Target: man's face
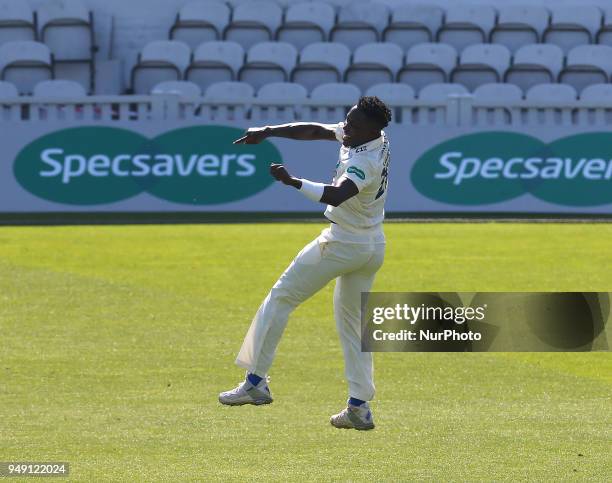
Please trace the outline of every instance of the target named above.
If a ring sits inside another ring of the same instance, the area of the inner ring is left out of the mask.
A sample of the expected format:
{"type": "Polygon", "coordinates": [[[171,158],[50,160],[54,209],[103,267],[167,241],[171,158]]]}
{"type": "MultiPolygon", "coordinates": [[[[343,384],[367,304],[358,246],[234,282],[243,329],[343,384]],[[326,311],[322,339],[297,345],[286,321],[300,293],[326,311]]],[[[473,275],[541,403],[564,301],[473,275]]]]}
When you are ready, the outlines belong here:
{"type": "Polygon", "coordinates": [[[353,106],[348,113],[344,125],[344,134],[342,142],[345,147],[355,147],[365,143],[379,136],[381,132],[375,128],[365,115],[357,109],[357,106],[353,106]]]}

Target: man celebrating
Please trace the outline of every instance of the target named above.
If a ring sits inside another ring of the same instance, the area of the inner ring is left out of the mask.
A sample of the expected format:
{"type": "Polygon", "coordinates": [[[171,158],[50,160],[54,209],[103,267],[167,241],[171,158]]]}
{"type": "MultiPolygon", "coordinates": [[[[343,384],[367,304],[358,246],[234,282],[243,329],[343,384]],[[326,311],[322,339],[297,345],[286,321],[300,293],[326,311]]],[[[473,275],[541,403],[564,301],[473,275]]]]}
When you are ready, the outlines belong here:
{"type": "Polygon", "coordinates": [[[361,293],[370,291],[376,273],[383,263],[385,240],[382,228],[390,156],[388,139],[382,130],[391,121],[391,111],[376,97],[363,97],[350,110],[344,123],[328,125],[316,123],[296,123],[250,129],[234,144],[256,144],[268,137],[276,136],[300,140],[337,140],[342,143],[333,183],[329,185],[291,176],[282,164],[272,164],[269,170],[275,179],[294,188],[311,200],[327,204],[325,215],[332,223],[314,240],[303,248],[275,284],[261,305],[251,324],[235,363],[248,371],[245,381],[236,388],[219,394],[219,401],[225,405],[267,404],[273,401],[267,382],[267,374],[272,364],[276,349],[291,312],[300,304],[324,287],[330,280],[337,279],[334,294],[334,312],[345,360],[345,374],[350,388],[347,408],[330,418],[330,423],[337,428],[374,429],[374,423],[368,403],[374,396],[372,353],[361,351],[361,293]]]}

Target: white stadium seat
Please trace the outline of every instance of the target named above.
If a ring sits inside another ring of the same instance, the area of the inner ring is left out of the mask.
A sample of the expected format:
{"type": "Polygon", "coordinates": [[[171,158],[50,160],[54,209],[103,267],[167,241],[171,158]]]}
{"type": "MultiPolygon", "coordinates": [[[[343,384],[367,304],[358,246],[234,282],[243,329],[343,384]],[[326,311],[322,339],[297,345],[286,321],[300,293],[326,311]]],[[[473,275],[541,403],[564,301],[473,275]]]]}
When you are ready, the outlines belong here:
{"type": "Polygon", "coordinates": [[[353,61],[346,72],[345,77],[346,82],[356,85],[363,91],[376,84],[393,82],[397,74],[403,63],[403,51],[398,45],[391,43],[371,43],[360,46],[356,49],[353,56],[353,61]]]}
{"type": "Polygon", "coordinates": [[[320,42],[306,46],[302,51],[300,55],[299,63],[292,73],[291,80],[304,86],[310,91],[316,86],[327,83],[336,83],[342,81],[350,63],[351,54],[347,46],[343,44],[330,42],[320,42]]]}
{"type": "Polygon", "coordinates": [[[459,65],[455,68],[451,74],[451,82],[465,85],[471,91],[481,85],[489,83],[501,82],[507,69],[510,65],[511,54],[507,47],[502,45],[488,44],[476,44],[466,47],[462,52],[459,65]]]}
{"type": "Polygon", "coordinates": [[[34,88],[33,94],[35,97],[56,98],[63,98],[84,97],[88,94],[80,83],[69,80],[46,80],[38,83],[34,88]]]}
{"type": "Polygon", "coordinates": [[[454,95],[469,94],[464,85],[449,83],[440,83],[438,84],[432,84],[427,86],[422,89],[419,95],[419,99],[422,101],[434,102],[436,103],[441,102],[445,102],[449,96],[454,95]]]}
{"type": "Polygon", "coordinates": [[[347,106],[356,103],[361,95],[361,91],[355,86],[350,84],[336,83],[329,83],[318,86],[312,91],[310,96],[313,101],[329,102],[330,103],[336,102],[347,106]]]}
{"type": "Polygon", "coordinates": [[[134,93],[139,94],[149,94],[153,86],[163,81],[170,80],[182,80],[185,72],[191,60],[191,51],[187,45],[179,41],[155,41],[151,42],[144,47],[139,57],[137,64],[133,67],[131,75],[131,87],[134,93]]]}
{"type": "Polygon", "coordinates": [[[449,7],[446,13],[445,22],[442,26],[437,35],[437,41],[443,43],[449,44],[455,47],[459,53],[467,46],[480,43],[485,43],[489,38],[490,33],[494,26],[495,22],[496,13],[493,7],[482,5],[475,6],[459,5],[449,7]]]}
{"type": "Polygon", "coordinates": [[[215,104],[215,106],[205,105],[201,111],[201,116],[205,118],[214,119],[217,117],[224,119],[244,119],[254,99],[254,90],[252,86],[243,82],[228,81],[213,84],[206,89],[204,100],[215,104]]]}
{"type": "Polygon", "coordinates": [[[275,36],[277,30],[281,24],[282,18],[282,9],[275,3],[270,1],[260,0],[255,0],[242,3],[234,9],[231,23],[227,27],[224,33],[224,39],[238,42],[246,51],[252,46],[260,42],[272,40],[275,36]]]}
{"type": "Polygon", "coordinates": [[[366,96],[378,96],[384,103],[391,105],[401,105],[414,100],[415,96],[414,88],[413,90],[409,85],[396,83],[382,83],[370,87],[366,92],[366,96]]]}
{"type": "Polygon", "coordinates": [[[328,4],[321,2],[305,2],[292,5],[287,10],[284,21],[277,33],[277,40],[288,42],[295,46],[298,50],[302,50],[305,46],[313,43],[326,41],[333,26],[335,21],[335,13],[333,7],[328,4]]]}
{"type": "Polygon", "coordinates": [[[306,116],[316,120],[328,122],[337,122],[345,116],[348,111],[358,100],[361,95],[359,88],[351,84],[335,83],[331,83],[318,86],[312,91],[310,99],[311,103],[310,108],[305,111],[309,112],[306,116]]]}
{"type": "Polygon", "coordinates": [[[537,101],[541,101],[553,103],[558,102],[562,103],[564,102],[577,100],[577,91],[571,86],[563,84],[541,84],[531,87],[526,94],[526,100],[537,101]]]}
{"type": "Polygon", "coordinates": [[[451,72],[456,65],[457,61],[457,52],[454,47],[445,44],[431,43],[427,43],[414,46],[407,53],[404,67],[400,71],[397,78],[398,82],[405,83],[411,86],[418,92],[423,87],[433,83],[444,83],[449,81],[451,72]]]}
{"type": "Polygon", "coordinates": [[[17,87],[13,84],[9,82],[4,81],[0,81],[0,99],[9,99],[18,97],[19,93],[17,87]]]}
{"type": "Polygon", "coordinates": [[[544,7],[540,6],[529,6],[525,5],[521,6],[512,5],[510,6],[500,6],[499,11],[498,20],[490,35],[490,42],[504,45],[514,53],[521,47],[526,45],[539,43],[548,24],[550,15],[548,10],[544,7]]]}
{"type": "Polygon", "coordinates": [[[604,83],[609,82],[612,71],[612,47],[605,45],[584,45],[573,48],[567,55],[566,66],[561,72],[559,78],[559,82],[571,85],[579,92],[589,85],[604,83]]]}
{"type": "Polygon", "coordinates": [[[389,10],[385,5],[378,3],[368,3],[352,3],[340,10],[337,23],[333,28],[330,35],[330,40],[334,42],[339,42],[348,46],[351,50],[355,50],[359,46],[367,43],[380,41],[383,30],[387,27],[389,19],[389,10]]]}
{"type": "Polygon", "coordinates": [[[27,40],[33,41],[36,40],[36,28],[34,14],[28,3],[22,0],[0,0],[0,46],[8,41],[27,40]]]}
{"type": "Polygon", "coordinates": [[[232,81],[237,79],[238,73],[244,62],[245,53],[241,45],[235,42],[229,41],[211,41],[200,45],[194,53],[193,60],[186,73],[185,79],[195,83],[204,91],[209,86],[214,83],[232,81]]]}
{"type": "Polygon", "coordinates": [[[531,87],[538,84],[556,82],[559,74],[563,66],[564,58],[563,52],[560,47],[550,44],[536,44],[522,47],[517,51],[514,57],[514,62],[507,72],[504,78],[505,82],[517,85],[525,92],[531,87]]]}
{"type": "Polygon", "coordinates": [[[189,45],[193,51],[202,43],[221,39],[225,28],[229,25],[231,12],[230,8],[225,4],[221,2],[213,0],[197,0],[197,1],[186,4],[178,12],[176,19],[170,31],[170,39],[175,40],[179,40],[189,45]]]}
{"type": "Polygon", "coordinates": [[[265,84],[273,82],[283,82],[288,81],[297,61],[297,51],[293,45],[285,42],[261,42],[250,48],[248,52],[246,62],[240,70],[238,76],[239,81],[250,83],[256,90],[265,84]]]}
{"type": "Polygon", "coordinates": [[[383,33],[382,41],[395,43],[406,50],[417,44],[430,42],[434,41],[436,35],[442,23],[443,11],[439,7],[427,5],[400,5],[392,11],[390,23],[383,33]]]}
{"type": "Polygon", "coordinates": [[[299,103],[304,101],[308,96],[307,90],[300,84],[288,82],[275,82],[262,86],[259,90],[257,96],[260,100],[265,100],[273,103],[286,102],[290,103],[293,102],[299,103]]]}
{"type": "Polygon", "coordinates": [[[94,34],[94,21],[92,11],[80,0],[62,0],[43,3],[37,11],[41,42],[45,43],[52,51],[54,58],[55,77],[77,81],[83,85],[87,91],[93,91],[94,73],[94,53],[96,49],[94,34]]]}
{"type": "Polygon", "coordinates": [[[495,83],[491,83],[489,84],[484,84],[476,88],[473,92],[474,99],[476,100],[488,102],[498,102],[502,103],[507,102],[511,103],[522,100],[523,96],[522,90],[517,86],[513,84],[495,83]]]}
{"type": "Polygon", "coordinates": [[[596,35],[596,43],[603,45],[608,45],[612,46],[612,7],[604,9],[603,14],[603,21],[601,27],[596,35]]]}
{"type": "Polygon", "coordinates": [[[555,7],[552,11],[551,21],[543,36],[543,42],[558,45],[566,54],[574,47],[586,44],[593,43],[602,21],[602,15],[600,9],[594,6],[583,5],[580,6],[555,7]]]}
{"type": "Polygon", "coordinates": [[[51,50],[44,44],[32,41],[11,41],[0,46],[0,80],[4,80],[12,83],[16,86],[20,94],[31,94],[36,84],[43,80],[48,80],[53,78],[53,64],[51,50]]]}
{"type": "Polygon", "coordinates": [[[187,81],[164,81],[154,86],[151,91],[151,94],[156,95],[162,95],[167,94],[178,95],[184,98],[198,98],[202,96],[202,90],[197,84],[187,81]]]}
{"type": "Polygon", "coordinates": [[[257,98],[262,104],[254,104],[251,113],[252,118],[258,120],[269,119],[286,120],[288,121],[293,120],[301,114],[301,107],[307,100],[308,96],[307,90],[299,84],[286,82],[277,82],[264,85],[258,91],[257,98]]]}
{"type": "Polygon", "coordinates": [[[238,104],[241,103],[251,103],[253,99],[255,91],[251,85],[243,82],[238,82],[230,81],[228,82],[221,82],[213,84],[207,88],[204,96],[206,100],[222,103],[226,103],[230,102],[238,104]]]}
{"type": "Polygon", "coordinates": [[[592,102],[604,102],[609,105],[612,104],[612,84],[607,83],[605,84],[599,84],[591,85],[585,88],[582,92],[580,96],[581,100],[592,102]]]}

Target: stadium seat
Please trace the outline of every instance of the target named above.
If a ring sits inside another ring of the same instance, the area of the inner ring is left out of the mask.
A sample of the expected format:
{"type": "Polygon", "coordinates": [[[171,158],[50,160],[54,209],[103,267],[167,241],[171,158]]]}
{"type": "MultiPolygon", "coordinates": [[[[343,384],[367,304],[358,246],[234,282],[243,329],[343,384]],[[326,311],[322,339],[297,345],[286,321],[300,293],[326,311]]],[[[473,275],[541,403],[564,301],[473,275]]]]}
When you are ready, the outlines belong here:
{"type": "Polygon", "coordinates": [[[229,82],[221,82],[210,85],[206,90],[204,100],[214,105],[204,105],[202,108],[201,116],[205,118],[214,118],[219,117],[225,119],[229,118],[238,119],[244,119],[254,99],[254,90],[252,86],[243,82],[227,81],[229,82]]]}
{"type": "Polygon", "coordinates": [[[154,86],[151,91],[151,94],[156,95],[160,95],[169,94],[178,95],[185,98],[197,98],[202,97],[202,90],[197,84],[187,81],[164,81],[154,86]]]}
{"type": "Polygon", "coordinates": [[[605,84],[599,84],[591,85],[587,87],[581,92],[580,96],[581,100],[592,102],[604,102],[610,106],[612,103],[612,84],[607,83],[605,84]]]}
{"type": "Polygon", "coordinates": [[[353,56],[353,61],[346,72],[345,77],[346,82],[356,85],[363,91],[376,84],[393,82],[397,74],[403,63],[403,51],[398,45],[391,43],[371,43],[360,46],[356,49],[353,56]]]}
{"type": "Polygon", "coordinates": [[[165,80],[182,80],[186,69],[189,65],[191,58],[191,52],[188,46],[182,42],[165,40],[151,42],[145,46],[139,56],[138,62],[133,68],[131,74],[131,89],[136,94],[149,94],[153,86],[165,80]]]}
{"type": "Polygon", "coordinates": [[[245,53],[240,44],[230,41],[210,41],[202,44],[195,50],[192,63],[188,68],[185,75],[185,79],[196,84],[204,91],[209,86],[215,83],[222,82],[233,81],[237,79],[238,73],[244,62],[245,53]]]}
{"type": "Polygon", "coordinates": [[[20,0],[0,0],[0,46],[5,43],[10,41],[25,40],[35,41],[37,37],[34,13],[26,1],[20,0]]]}
{"type": "Polygon", "coordinates": [[[447,8],[445,22],[437,33],[437,41],[451,45],[460,53],[466,46],[487,42],[491,31],[494,27],[496,14],[493,7],[481,5],[475,6],[470,6],[460,5],[447,8]]]}
{"type": "Polygon", "coordinates": [[[507,69],[510,65],[511,54],[507,47],[502,45],[488,44],[476,44],[468,46],[464,49],[460,57],[460,64],[451,72],[451,82],[465,85],[471,91],[481,85],[489,83],[501,82],[507,69]]]}
{"type": "Polygon", "coordinates": [[[378,3],[352,3],[340,10],[337,23],[332,29],[330,36],[330,41],[343,43],[353,51],[359,46],[367,43],[376,42],[380,40],[383,30],[387,27],[389,19],[389,10],[385,5],[378,3]]]}
{"type": "Polygon", "coordinates": [[[277,40],[290,43],[296,47],[300,51],[307,45],[317,42],[322,42],[327,40],[335,21],[335,13],[333,7],[328,4],[321,2],[304,2],[289,6],[286,13],[284,22],[277,32],[277,40]]]}
{"type": "Polygon", "coordinates": [[[397,44],[406,51],[413,46],[422,43],[433,42],[438,31],[442,23],[443,11],[439,7],[427,5],[400,5],[392,11],[390,23],[384,31],[382,38],[383,41],[397,44]]]}
{"type": "Polygon", "coordinates": [[[80,82],[89,93],[94,90],[94,56],[97,49],[95,42],[93,13],[79,0],[62,0],[43,3],[37,12],[41,43],[45,43],[51,50],[54,60],[54,72],[56,78],[68,79],[80,82]]]}
{"type": "Polygon", "coordinates": [[[235,8],[233,14],[232,21],[226,28],[224,34],[224,39],[234,41],[238,43],[246,50],[257,43],[274,39],[277,30],[281,24],[282,18],[282,9],[275,3],[270,1],[260,0],[255,0],[242,3],[235,8]]]}
{"type": "Polygon", "coordinates": [[[438,83],[425,86],[419,93],[419,99],[422,101],[433,102],[437,103],[446,101],[450,95],[454,95],[469,94],[469,93],[465,86],[460,84],[446,83],[438,83]]]}
{"type": "Polygon", "coordinates": [[[531,87],[526,94],[526,100],[535,101],[543,101],[549,103],[560,103],[577,100],[577,91],[571,86],[563,84],[541,84],[531,87]]]}
{"type": "Polygon", "coordinates": [[[427,43],[414,46],[407,52],[405,65],[399,72],[397,78],[398,82],[405,83],[413,87],[418,92],[423,87],[433,83],[443,83],[448,82],[451,72],[456,65],[457,61],[457,52],[452,46],[444,44],[432,43],[427,43]]]}
{"type": "Polygon", "coordinates": [[[405,84],[393,83],[383,83],[372,86],[366,91],[365,95],[370,96],[377,96],[392,109],[394,122],[408,122],[410,118],[411,105],[409,105],[415,98],[415,93],[412,87],[405,84]]]}
{"type": "Polygon", "coordinates": [[[497,83],[482,84],[474,90],[473,93],[474,99],[487,102],[513,102],[522,100],[523,96],[522,90],[517,86],[513,84],[497,83]]]}
{"type": "Polygon", "coordinates": [[[250,48],[248,52],[246,62],[239,71],[238,78],[241,82],[246,82],[258,89],[265,84],[273,82],[284,82],[289,80],[290,74],[296,65],[297,59],[297,51],[293,45],[285,42],[262,42],[250,48]]]}
{"type": "Polygon", "coordinates": [[[310,91],[320,84],[342,82],[350,63],[351,54],[347,46],[343,44],[330,42],[318,42],[305,47],[301,53],[299,63],[293,71],[291,75],[291,80],[304,86],[310,91]]]}
{"type": "Polygon", "coordinates": [[[87,93],[83,86],[77,82],[69,80],[46,80],[38,83],[34,86],[33,96],[37,97],[54,98],[62,98],[85,97],[87,93]]]}
{"type": "Polygon", "coordinates": [[[4,81],[0,81],[0,99],[9,99],[18,97],[19,93],[17,87],[13,84],[9,82],[4,81]]]}
{"type": "Polygon", "coordinates": [[[32,41],[11,41],[0,46],[0,80],[4,80],[12,83],[16,86],[20,94],[31,94],[36,84],[43,80],[48,80],[53,78],[53,61],[50,49],[44,44],[32,41]]]}
{"type": "Polygon", "coordinates": [[[232,102],[237,104],[241,103],[250,104],[253,99],[255,91],[252,86],[243,82],[227,81],[229,82],[221,82],[213,84],[207,88],[204,96],[206,100],[222,103],[232,102]]]}
{"type": "Polygon", "coordinates": [[[312,92],[310,97],[311,101],[309,107],[305,109],[307,113],[306,116],[314,120],[318,120],[330,122],[337,122],[343,119],[348,111],[358,100],[361,95],[360,89],[352,84],[336,83],[329,83],[315,87],[312,92]]]}
{"type": "Polygon", "coordinates": [[[229,7],[225,4],[221,2],[213,0],[199,0],[185,5],[179,10],[175,21],[170,30],[170,39],[182,41],[188,45],[193,51],[202,43],[221,39],[225,28],[229,25],[231,12],[229,7]]]}
{"type": "Polygon", "coordinates": [[[485,84],[476,88],[473,93],[472,118],[472,122],[477,125],[488,125],[512,124],[515,119],[518,119],[518,109],[512,105],[522,101],[523,93],[518,86],[511,84],[494,83],[492,84],[485,84]]]}
{"type": "Polygon", "coordinates": [[[563,52],[560,47],[555,45],[541,44],[534,44],[522,47],[515,54],[513,64],[506,73],[504,77],[505,82],[514,84],[518,86],[525,92],[531,87],[538,84],[556,82],[559,74],[563,66],[564,58],[563,52]]]}
{"type": "Polygon", "coordinates": [[[584,5],[579,6],[555,7],[552,11],[551,21],[543,36],[543,42],[558,45],[567,54],[573,47],[593,43],[602,21],[602,16],[601,12],[598,8],[593,6],[584,5]]]}
{"type": "Polygon", "coordinates": [[[402,105],[407,102],[414,100],[415,96],[414,88],[413,90],[409,85],[396,83],[382,83],[370,87],[366,92],[366,96],[377,96],[384,102],[390,105],[402,105]]]}
{"type": "Polygon", "coordinates": [[[596,43],[602,45],[608,45],[612,46],[612,7],[604,9],[603,14],[603,20],[602,25],[600,29],[596,35],[596,43]]]}
{"type": "Polygon", "coordinates": [[[526,45],[539,43],[545,30],[548,25],[549,19],[549,12],[545,7],[539,6],[517,6],[513,5],[500,7],[497,23],[491,32],[489,42],[506,46],[512,53],[516,52],[519,48],[526,45]]]}
{"type": "Polygon", "coordinates": [[[301,115],[301,106],[306,102],[308,97],[306,88],[299,84],[286,82],[275,82],[263,86],[258,90],[257,98],[260,103],[253,105],[251,113],[252,119],[260,120],[267,119],[285,120],[288,121],[293,120],[301,115]]]}
{"type": "Polygon", "coordinates": [[[612,70],[612,46],[602,45],[584,45],[575,47],[567,54],[566,66],[561,72],[559,76],[559,82],[571,85],[579,92],[589,85],[604,83],[609,81],[612,70]]]}

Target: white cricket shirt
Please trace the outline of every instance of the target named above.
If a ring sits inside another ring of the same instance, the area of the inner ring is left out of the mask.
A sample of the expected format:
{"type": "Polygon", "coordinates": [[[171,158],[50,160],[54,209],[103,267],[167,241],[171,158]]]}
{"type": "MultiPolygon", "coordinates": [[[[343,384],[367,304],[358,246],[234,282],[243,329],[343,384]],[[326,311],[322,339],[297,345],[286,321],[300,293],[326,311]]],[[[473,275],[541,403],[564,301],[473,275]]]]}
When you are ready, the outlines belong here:
{"type": "MultiPolygon", "coordinates": [[[[353,181],[359,190],[358,194],[345,201],[336,207],[328,205],[324,214],[329,220],[334,222],[344,229],[357,233],[370,232],[381,227],[384,217],[384,206],[387,194],[388,169],[390,160],[389,143],[386,135],[383,130],[380,137],[369,142],[356,147],[350,147],[341,146],[333,182],[336,186],[342,178],[348,178],[353,181]]],[[[342,143],[343,129],[343,123],[339,123],[336,129],[336,138],[342,143]]]]}

